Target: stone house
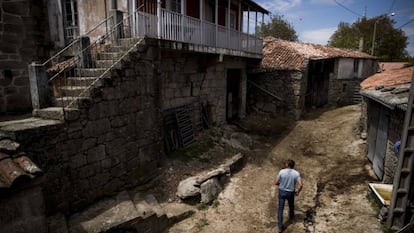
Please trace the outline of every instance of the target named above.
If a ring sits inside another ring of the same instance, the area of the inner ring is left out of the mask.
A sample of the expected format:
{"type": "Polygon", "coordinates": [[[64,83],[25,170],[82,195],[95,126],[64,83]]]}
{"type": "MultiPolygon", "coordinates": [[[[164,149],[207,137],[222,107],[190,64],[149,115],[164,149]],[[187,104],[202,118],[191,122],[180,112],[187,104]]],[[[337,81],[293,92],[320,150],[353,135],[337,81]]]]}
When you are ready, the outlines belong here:
{"type": "MultiPolygon", "coordinates": [[[[30,86],[31,106],[33,110],[33,118],[4,122],[0,122],[0,139],[11,139],[22,145],[16,153],[22,151],[42,169],[44,181],[41,185],[48,215],[58,212],[69,214],[81,209],[99,199],[147,182],[156,176],[165,156],[165,147],[169,150],[187,146],[204,125],[221,125],[232,119],[245,116],[247,72],[249,63],[258,64],[262,56],[262,40],[249,33],[249,22],[257,20],[258,13],[267,14],[267,11],[251,0],[202,0],[198,1],[180,0],[79,1],[75,0],[53,1],[18,0],[0,3],[3,20],[10,10],[9,2],[15,8],[24,9],[39,5],[39,11],[49,13],[37,15],[41,23],[48,22],[49,26],[35,27],[35,34],[43,34],[47,27],[50,48],[61,48],[49,60],[36,56],[22,60],[21,70],[30,86]]],[[[8,53],[2,47],[0,54],[8,53]]]]}
{"type": "Polygon", "coordinates": [[[252,87],[249,87],[248,100],[249,98],[248,107],[260,111],[275,114],[286,113],[294,117],[299,118],[303,112],[312,107],[321,107],[327,105],[335,105],[350,104],[359,100],[359,84],[362,80],[376,72],[378,68],[378,64],[376,58],[361,52],[313,44],[286,41],[267,36],[264,40],[263,58],[259,68],[252,71],[249,75],[248,80],[252,87]]]}
{"type": "Polygon", "coordinates": [[[408,99],[412,76],[414,69],[413,67],[398,69],[388,70],[374,75],[368,78],[361,83],[361,95],[363,96],[362,115],[364,130],[367,134],[368,152],[367,156],[369,160],[373,165],[374,171],[377,177],[385,183],[392,184],[398,160],[398,152],[393,151],[393,147],[397,141],[402,140],[402,136],[404,119],[407,108],[408,99]]]}

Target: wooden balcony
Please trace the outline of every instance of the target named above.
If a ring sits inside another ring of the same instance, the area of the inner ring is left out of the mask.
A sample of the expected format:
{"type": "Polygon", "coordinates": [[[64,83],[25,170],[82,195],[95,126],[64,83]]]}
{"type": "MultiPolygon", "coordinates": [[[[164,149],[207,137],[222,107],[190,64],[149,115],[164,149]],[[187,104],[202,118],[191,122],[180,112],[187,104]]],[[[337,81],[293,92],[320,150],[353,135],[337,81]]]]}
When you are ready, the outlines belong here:
{"type": "Polygon", "coordinates": [[[140,11],[136,11],[133,15],[130,29],[133,37],[147,37],[169,41],[172,43],[177,43],[176,48],[184,47],[197,52],[203,52],[237,56],[242,56],[256,58],[261,58],[262,52],[262,39],[252,35],[235,30],[216,24],[174,12],[164,9],[160,9],[158,15],[151,14],[140,11]],[[184,43],[187,45],[180,45],[184,43]]]}

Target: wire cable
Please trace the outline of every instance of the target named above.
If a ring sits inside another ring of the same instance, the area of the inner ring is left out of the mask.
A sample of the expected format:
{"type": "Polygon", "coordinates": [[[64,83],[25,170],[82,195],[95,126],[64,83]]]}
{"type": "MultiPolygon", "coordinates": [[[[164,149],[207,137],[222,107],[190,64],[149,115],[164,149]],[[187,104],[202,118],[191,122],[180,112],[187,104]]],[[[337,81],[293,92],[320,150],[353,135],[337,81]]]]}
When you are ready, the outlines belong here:
{"type": "Polygon", "coordinates": [[[388,11],[388,14],[390,14],[393,8],[396,1],[397,0],[393,0],[391,5],[388,11]]]}
{"type": "Polygon", "coordinates": [[[397,28],[395,29],[399,29],[405,26],[414,21],[414,19],[412,19],[410,20],[397,28]]]}
{"type": "Polygon", "coordinates": [[[358,16],[363,17],[364,17],[364,16],[350,9],[344,5],[340,3],[336,0],[333,1],[338,5],[342,7],[348,11],[358,16]]]}

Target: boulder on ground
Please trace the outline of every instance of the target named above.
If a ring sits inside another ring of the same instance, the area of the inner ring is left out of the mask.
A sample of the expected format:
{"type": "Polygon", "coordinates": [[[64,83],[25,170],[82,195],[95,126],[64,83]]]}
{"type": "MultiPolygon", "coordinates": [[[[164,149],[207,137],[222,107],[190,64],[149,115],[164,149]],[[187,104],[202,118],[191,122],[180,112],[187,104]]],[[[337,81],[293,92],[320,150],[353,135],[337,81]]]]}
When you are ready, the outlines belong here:
{"type": "Polygon", "coordinates": [[[203,203],[207,204],[214,200],[221,191],[222,189],[220,183],[217,178],[213,178],[211,179],[210,179],[201,184],[201,203],[203,203]]]}
{"type": "Polygon", "coordinates": [[[178,186],[177,195],[179,197],[182,199],[186,199],[186,198],[198,196],[200,193],[199,183],[197,181],[197,177],[193,176],[181,181],[178,186]]]}

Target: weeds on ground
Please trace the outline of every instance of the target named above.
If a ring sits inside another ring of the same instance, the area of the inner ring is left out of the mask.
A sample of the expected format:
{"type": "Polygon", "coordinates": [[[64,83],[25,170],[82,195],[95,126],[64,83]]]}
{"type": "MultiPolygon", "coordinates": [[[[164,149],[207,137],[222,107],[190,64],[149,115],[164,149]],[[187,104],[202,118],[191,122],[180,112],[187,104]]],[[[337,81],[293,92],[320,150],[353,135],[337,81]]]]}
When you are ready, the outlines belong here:
{"type": "Polygon", "coordinates": [[[215,199],[212,204],[213,209],[214,208],[217,208],[219,206],[220,202],[216,199],[215,199]]]}
{"type": "Polygon", "coordinates": [[[202,218],[204,219],[200,219],[198,223],[195,226],[195,233],[197,233],[201,232],[204,227],[209,225],[208,221],[206,220],[208,219],[202,218]]]}
{"type": "Polygon", "coordinates": [[[209,205],[204,203],[200,203],[198,204],[197,205],[197,210],[199,210],[199,211],[207,209],[209,206],[209,205]]]}
{"type": "MultiPolygon", "coordinates": [[[[376,214],[377,217],[380,213],[381,207],[378,203],[375,197],[369,192],[368,192],[366,197],[371,205],[371,206],[374,210],[376,214]]],[[[388,229],[383,223],[382,225],[382,229],[384,233],[394,233],[397,231],[390,229],[388,229]]]]}
{"type": "Polygon", "coordinates": [[[182,161],[187,162],[196,159],[200,161],[205,163],[209,163],[210,162],[210,158],[206,154],[210,149],[214,147],[214,143],[211,139],[204,141],[195,143],[186,148],[180,149],[172,152],[169,156],[169,157],[181,160],[182,161]]]}

